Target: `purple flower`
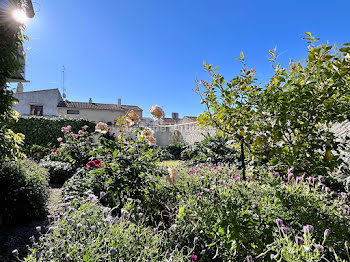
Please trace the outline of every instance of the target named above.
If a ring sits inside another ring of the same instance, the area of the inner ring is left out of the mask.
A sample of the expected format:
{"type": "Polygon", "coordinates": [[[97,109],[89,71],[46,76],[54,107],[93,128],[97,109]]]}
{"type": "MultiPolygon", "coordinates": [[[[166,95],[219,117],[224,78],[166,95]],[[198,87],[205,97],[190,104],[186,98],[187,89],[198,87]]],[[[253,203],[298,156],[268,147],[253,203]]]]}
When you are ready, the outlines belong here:
{"type": "Polygon", "coordinates": [[[192,254],[191,257],[192,260],[195,261],[197,260],[197,256],[194,254],[192,254]]]}
{"type": "Polygon", "coordinates": [[[17,256],[18,256],[18,251],[19,250],[15,249],[12,251],[12,255],[17,256]]]}
{"type": "Polygon", "coordinates": [[[287,174],[290,175],[294,175],[294,169],[293,168],[289,168],[287,174]]]}
{"type": "Polygon", "coordinates": [[[77,228],[81,228],[82,226],[81,222],[80,224],[79,222],[77,225],[77,228]]]}
{"type": "Polygon", "coordinates": [[[67,223],[71,225],[73,222],[73,220],[72,219],[68,219],[67,222],[67,223]]]}
{"type": "Polygon", "coordinates": [[[250,255],[248,256],[247,257],[247,261],[249,262],[253,262],[253,259],[251,255],[250,255]]]}
{"type": "Polygon", "coordinates": [[[100,198],[102,198],[106,196],[106,193],[104,192],[100,192],[100,198]]]}
{"type": "Polygon", "coordinates": [[[75,235],[75,231],[72,231],[71,234],[71,236],[74,236],[75,235]]]}
{"type": "Polygon", "coordinates": [[[91,225],[91,230],[94,231],[96,230],[96,226],[94,224],[92,227],[91,225]]]}
{"type": "Polygon", "coordinates": [[[85,218],[86,216],[85,212],[84,214],[83,212],[81,215],[81,218],[85,218]]]}
{"type": "Polygon", "coordinates": [[[35,238],[36,237],[33,236],[29,237],[29,240],[32,242],[36,241],[35,240],[35,238]]]}
{"type": "Polygon", "coordinates": [[[284,233],[287,233],[289,230],[289,228],[285,226],[283,226],[279,229],[284,233]]]}
{"type": "Polygon", "coordinates": [[[116,249],[112,247],[109,251],[109,253],[110,255],[114,255],[116,253],[116,249]]]}
{"type": "Polygon", "coordinates": [[[54,231],[54,227],[49,227],[48,232],[53,232],[54,231]]]}
{"type": "Polygon", "coordinates": [[[305,233],[312,233],[314,231],[314,227],[311,225],[307,225],[303,227],[304,234],[305,233]]]}
{"type": "Polygon", "coordinates": [[[304,239],[298,236],[296,236],[295,239],[296,243],[302,245],[304,243],[304,239]]]}
{"type": "Polygon", "coordinates": [[[324,232],[324,236],[326,237],[330,235],[330,230],[328,229],[327,228],[324,232]]]}
{"type": "Polygon", "coordinates": [[[71,254],[66,254],[66,259],[67,261],[71,261],[72,259],[70,255],[71,254]]]}
{"type": "Polygon", "coordinates": [[[41,232],[41,226],[37,226],[36,228],[37,232],[41,232]]]}
{"type": "Polygon", "coordinates": [[[126,216],[130,213],[126,210],[124,209],[121,209],[121,216],[126,216]]]}
{"type": "Polygon", "coordinates": [[[281,219],[276,219],[276,223],[278,226],[279,227],[283,226],[283,220],[281,219]]]}
{"type": "Polygon", "coordinates": [[[315,244],[315,248],[319,251],[323,251],[324,249],[324,247],[323,246],[319,244],[315,244]]]}

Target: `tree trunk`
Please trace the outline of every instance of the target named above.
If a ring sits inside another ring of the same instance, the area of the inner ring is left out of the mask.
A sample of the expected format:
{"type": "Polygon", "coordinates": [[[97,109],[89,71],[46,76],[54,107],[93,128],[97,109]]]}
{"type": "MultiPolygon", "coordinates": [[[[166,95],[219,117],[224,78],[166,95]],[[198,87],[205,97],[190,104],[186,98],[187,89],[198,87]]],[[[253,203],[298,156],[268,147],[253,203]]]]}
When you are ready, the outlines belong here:
{"type": "Polygon", "coordinates": [[[241,145],[241,162],[242,172],[242,176],[243,180],[246,180],[246,170],[245,163],[244,148],[244,141],[242,138],[241,145]]]}

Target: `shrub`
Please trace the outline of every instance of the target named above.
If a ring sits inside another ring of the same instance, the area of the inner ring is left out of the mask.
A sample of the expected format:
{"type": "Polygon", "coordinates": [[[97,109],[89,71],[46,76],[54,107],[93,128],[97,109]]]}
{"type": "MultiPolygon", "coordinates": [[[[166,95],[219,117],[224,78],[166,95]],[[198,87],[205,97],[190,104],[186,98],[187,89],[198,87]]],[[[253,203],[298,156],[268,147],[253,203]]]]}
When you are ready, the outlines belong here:
{"type": "Polygon", "coordinates": [[[48,170],[49,176],[49,180],[50,184],[62,184],[67,180],[75,173],[76,169],[71,163],[64,162],[58,161],[43,160],[40,162],[40,166],[48,170]]]}
{"type": "Polygon", "coordinates": [[[66,211],[58,221],[51,225],[48,233],[35,240],[26,261],[37,261],[37,257],[42,261],[150,261],[190,261],[190,255],[184,255],[177,249],[170,250],[167,247],[168,242],[165,234],[152,229],[143,225],[141,220],[131,222],[131,213],[124,209],[118,218],[111,216],[110,210],[102,207],[91,198],[88,202],[76,209],[68,206],[66,211]]]}
{"type": "Polygon", "coordinates": [[[50,147],[43,146],[37,145],[31,145],[23,147],[23,150],[26,156],[31,159],[37,161],[39,161],[50,153],[50,147]]]}
{"type": "Polygon", "coordinates": [[[34,162],[26,161],[13,162],[11,161],[1,160],[0,163],[0,213],[4,223],[7,224],[12,224],[22,222],[39,218],[45,214],[45,206],[48,196],[48,182],[47,175],[44,169],[38,167],[34,162]]]}
{"type": "Polygon", "coordinates": [[[197,142],[193,145],[188,145],[190,146],[185,147],[181,154],[181,158],[184,160],[190,160],[192,164],[205,163],[229,163],[234,164],[238,163],[239,152],[234,149],[229,148],[225,145],[228,141],[226,138],[218,136],[213,136],[207,135],[205,139],[201,142],[197,142]]]}
{"type": "Polygon", "coordinates": [[[14,132],[21,133],[25,134],[25,140],[24,142],[26,146],[37,145],[45,147],[52,147],[60,145],[56,138],[62,136],[61,127],[70,125],[72,127],[71,131],[76,133],[80,130],[82,126],[86,125],[88,126],[88,130],[93,131],[96,124],[88,120],[78,119],[72,119],[54,118],[31,116],[33,117],[20,116],[17,122],[11,124],[10,127],[14,132]]]}
{"type": "MultiPolygon", "coordinates": [[[[173,186],[168,183],[159,183],[155,188],[149,201],[159,208],[153,208],[154,216],[168,217],[170,221],[169,231],[171,243],[182,246],[189,246],[196,242],[194,253],[204,261],[226,261],[230,260],[243,261],[250,255],[255,257],[265,251],[267,246],[275,241],[276,219],[282,218],[286,226],[301,230],[303,226],[308,224],[316,227],[313,236],[318,243],[322,242],[324,230],[328,229],[332,232],[327,241],[337,252],[341,257],[345,257],[343,246],[350,233],[348,222],[350,218],[350,211],[346,193],[336,194],[323,185],[321,177],[317,179],[290,174],[289,178],[273,177],[277,174],[260,171],[255,174],[250,174],[247,181],[241,181],[240,172],[228,167],[220,165],[208,165],[204,164],[190,169],[182,173],[173,186]],[[160,199],[159,203],[155,199],[160,199]]],[[[331,258],[327,252],[326,257],[331,258]]]]}
{"type": "Polygon", "coordinates": [[[169,153],[171,157],[171,159],[178,160],[182,159],[181,158],[181,154],[184,149],[185,149],[186,145],[185,143],[178,143],[176,144],[171,144],[169,145],[165,148],[169,153]]]}

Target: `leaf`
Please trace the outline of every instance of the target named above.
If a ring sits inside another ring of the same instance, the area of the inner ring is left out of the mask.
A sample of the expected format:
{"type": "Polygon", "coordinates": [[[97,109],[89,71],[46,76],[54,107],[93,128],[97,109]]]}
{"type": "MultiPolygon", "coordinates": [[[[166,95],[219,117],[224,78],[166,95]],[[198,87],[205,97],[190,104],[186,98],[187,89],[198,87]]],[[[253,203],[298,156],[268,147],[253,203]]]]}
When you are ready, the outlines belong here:
{"type": "Polygon", "coordinates": [[[304,33],[310,37],[312,37],[312,36],[310,32],[306,32],[304,33]]]}
{"type": "Polygon", "coordinates": [[[241,60],[242,59],[244,59],[244,54],[242,50],[240,53],[241,60]]]}

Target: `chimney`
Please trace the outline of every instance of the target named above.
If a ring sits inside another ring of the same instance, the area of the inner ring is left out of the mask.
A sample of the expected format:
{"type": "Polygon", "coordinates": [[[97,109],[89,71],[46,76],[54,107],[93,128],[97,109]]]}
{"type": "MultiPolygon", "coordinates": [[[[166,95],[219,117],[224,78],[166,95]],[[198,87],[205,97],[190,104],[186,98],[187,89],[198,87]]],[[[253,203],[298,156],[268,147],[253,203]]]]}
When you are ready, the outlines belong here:
{"type": "Polygon", "coordinates": [[[23,93],[23,86],[22,82],[19,82],[17,86],[16,93],[23,93]]]}
{"type": "Polygon", "coordinates": [[[91,105],[92,101],[92,98],[89,98],[89,102],[91,105]]]}
{"type": "Polygon", "coordinates": [[[178,120],[179,118],[179,114],[175,112],[172,112],[172,119],[174,120],[178,120]]]}
{"type": "Polygon", "coordinates": [[[118,107],[121,107],[121,98],[118,98],[118,107]]]}

